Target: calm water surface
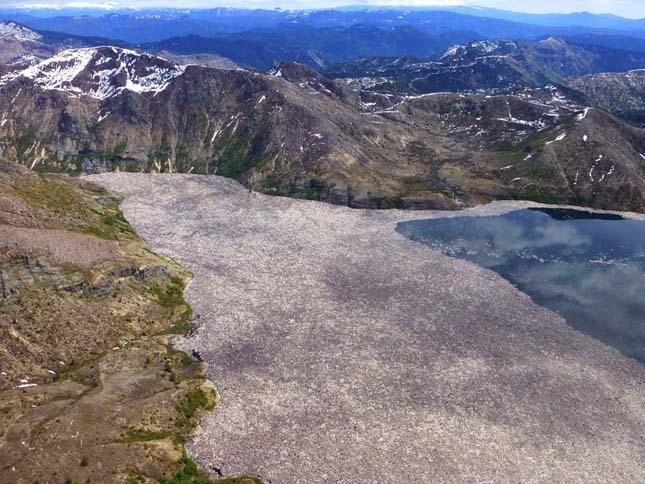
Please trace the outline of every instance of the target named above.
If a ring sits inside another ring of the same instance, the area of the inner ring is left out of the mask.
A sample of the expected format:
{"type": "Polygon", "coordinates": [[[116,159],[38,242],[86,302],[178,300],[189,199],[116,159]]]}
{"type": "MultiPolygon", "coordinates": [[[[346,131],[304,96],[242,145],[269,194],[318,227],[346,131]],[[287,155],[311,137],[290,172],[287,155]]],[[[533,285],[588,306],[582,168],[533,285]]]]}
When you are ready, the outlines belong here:
{"type": "Polygon", "coordinates": [[[487,217],[462,217],[405,222],[398,225],[397,230],[408,238],[425,244],[450,256],[470,261],[495,271],[532,297],[536,303],[560,313],[572,326],[601,340],[645,364],[645,222],[622,219],[617,216],[562,209],[525,209],[499,216],[487,217]]]}

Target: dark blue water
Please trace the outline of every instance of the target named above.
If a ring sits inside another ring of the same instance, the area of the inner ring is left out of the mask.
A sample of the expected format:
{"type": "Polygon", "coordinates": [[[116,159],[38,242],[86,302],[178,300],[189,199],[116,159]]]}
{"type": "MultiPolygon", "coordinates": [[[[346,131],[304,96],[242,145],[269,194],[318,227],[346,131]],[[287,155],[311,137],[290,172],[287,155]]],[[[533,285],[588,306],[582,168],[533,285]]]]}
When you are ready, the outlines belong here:
{"type": "Polygon", "coordinates": [[[532,297],[536,303],[560,313],[572,326],[605,342],[627,355],[645,363],[645,222],[581,211],[558,209],[528,209],[491,217],[464,217],[404,222],[397,225],[397,231],[411,239],[425,244],[450,256],[470,261],[495,271],[532,297]]]}

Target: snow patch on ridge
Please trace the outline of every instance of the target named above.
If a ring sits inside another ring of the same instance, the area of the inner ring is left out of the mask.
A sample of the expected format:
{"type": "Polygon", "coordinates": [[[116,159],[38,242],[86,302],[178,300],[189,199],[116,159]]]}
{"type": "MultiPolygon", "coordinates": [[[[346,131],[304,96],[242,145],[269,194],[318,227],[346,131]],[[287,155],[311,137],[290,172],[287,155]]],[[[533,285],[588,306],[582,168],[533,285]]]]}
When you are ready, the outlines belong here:
{"type": "Polygon", "coordinates": [[[585,108],[583,112],[579,113],[576,117],[577,121],[579,122],[587,118],[590,108],[585,108]]]}
{"type": "Polygon", "coordinates": [[[0,38],[7,38],[12,37],[20,41],[32,41],[32,42],[40,40],[42,36],[36,32],[23,26],[11,21],[5,22],[0,22],[0,38]]]}
{"type": "Polygon", "coordinates": [[[114,96],[126,90],[141,93],[151,92],[157,94],[166,89],[173,80],[184,73],[185,68],[160,58],[130,50],[111,47],[97,47],[66,50],[37,64],[16,73],[12,73],[0,78],[0,87],[18,78],[30,79],[44,90],[58,90],[79,95],[84,95],[103,100],[114,96]]]}

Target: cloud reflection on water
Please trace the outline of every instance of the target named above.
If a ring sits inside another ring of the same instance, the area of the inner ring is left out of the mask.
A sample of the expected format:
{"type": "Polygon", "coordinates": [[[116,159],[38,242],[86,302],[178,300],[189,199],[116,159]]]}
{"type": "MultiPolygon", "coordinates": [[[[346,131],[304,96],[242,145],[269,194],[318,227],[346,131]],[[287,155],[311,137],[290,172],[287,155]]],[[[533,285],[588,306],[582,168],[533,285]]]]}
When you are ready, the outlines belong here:
{"type": "Polygon", "coordinates": [[[398,225],[397,230],[405,236],[428,245],[450,256],[468,260],[495,271],[532,297],[537,303],[560,313],[574,327],[606,342],[629,356],[645,363],[645,222],[624,220],[592,219],[587,212],[581,212],[579,219],[572,211],[564,214],[532,210],[521,210],[504,215],[492,217],[462,217],[406,222],[398,225]]]}

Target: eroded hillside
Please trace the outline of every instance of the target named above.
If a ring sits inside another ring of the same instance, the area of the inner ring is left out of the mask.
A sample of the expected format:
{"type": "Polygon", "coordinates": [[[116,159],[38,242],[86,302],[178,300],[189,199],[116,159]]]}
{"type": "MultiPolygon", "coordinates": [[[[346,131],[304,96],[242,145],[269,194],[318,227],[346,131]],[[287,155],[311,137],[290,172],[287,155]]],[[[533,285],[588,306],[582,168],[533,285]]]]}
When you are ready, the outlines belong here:
{"type": "Polygon", "coordinates": [[[645,122],[645,70],[635,70],[623,73],[603,73],[575,78],[569,78],[568,84],[586,95],[589,102],[618,116],[642,126],[645,122]]]}
{"type": "Polygon", "coordinates": [[[175,482],[175,474],[208,482],[183,453],[183,437],[193,430],[199,412],[214,407],[218,397],[214,386],[204,379],[202,363],[170,347],[171,335],[185,332],[190,324],[190,309],[181,295],[189,274],[172,261],[152,253],[131,229],[118,208],[118,199],[92,184],[62,176],[38,175],[24,168],[2,161],[0,165],[0,333],[3,343],[0,355],[0,482],[175,482]]]}
{"type": "MultiPolygon", "coordinates": [[[[0,77],[0,154],[35,170],[80,173],[119,171],[219,174],[237,179],[251,189],[267,193],[322,200],[354,207],[391,208],[456,208],[497,199],[523,199],[576,204],[608,209],[645,211],[644,132],[595,108],[590,116],[589,102],[583,94],[561,86],[518,88],[505,94],[481,93],[440,93],[416,96],[360,89],[326,77],[302,65],[284,61],[268,74],[239,70],[225,70],[193,65],[183,66],[153,55],[111,47],[67,50],[26,69],[15,71],[0,77]],[[605,175],[583,177],[595,164],[605,175]]],[[[467,62],[472,53],[455,48],[449,57],[458,63],[467,62]]]]}

